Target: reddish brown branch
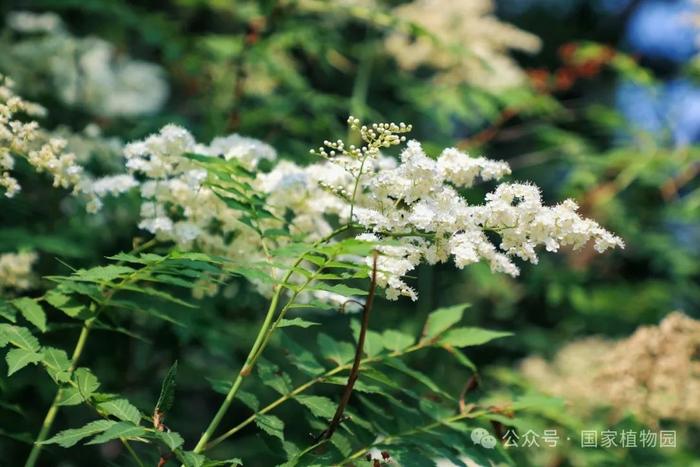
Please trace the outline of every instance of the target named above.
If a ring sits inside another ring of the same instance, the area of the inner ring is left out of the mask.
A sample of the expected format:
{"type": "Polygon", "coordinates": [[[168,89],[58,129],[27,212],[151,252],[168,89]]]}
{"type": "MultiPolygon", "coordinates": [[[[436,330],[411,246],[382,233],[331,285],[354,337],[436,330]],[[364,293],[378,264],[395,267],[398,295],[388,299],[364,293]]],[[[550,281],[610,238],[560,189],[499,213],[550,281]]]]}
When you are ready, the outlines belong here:
{"type": "Polygon", "coordinates": [[[263,30],[266,24],[266,19],[263,17],[259,18],[255,18],[248,23],[244,41],[243,49],[237,58],[235,66],[233,98],[233,107],[229,117],[229,130],[235,130],[240,126],[241,114],[241,102],[244,96],[245,81],[247,77],[245,67],[246,56],[258,41],[263,30]]]}
{"type": "Polygon", "coordinates": [[[465,399],[468,394],[479,386],[479,382],[477,377],[474,373],[468,380],[464,386],[460,394],[459,399],[459,409],[462,414],[469,412],[473,407],[475,405],[471,404],[467,405],[465,399]]]}
{"type": "Polygon", "coordinates": [[[490,141],[495,137],[505,124],[518,115],[518,110],[511,108],[506,108],[501,113],[497,120],[488,127],[469,138],[463,140],[458,143],[458,148],[463,149],[483,145],[490,141]]]}
{"type": "Polygon", "coordinates": [[[362,322],[359,335],[353,364],[342,396],[334,416],[329,424],[328,428],[319,436],[318,441],[330,439],[342,421],[344,412],[350,399],[355,383],[359,377],[359,373],[360,363],[362,359],[365,339],[369,324],[369,319],[377,284],[376,280],[377,266],[377,252],[375,251],[373,257],[373,262],[370,286],[366,302],[363,307],[362,316],[362,322]]]}

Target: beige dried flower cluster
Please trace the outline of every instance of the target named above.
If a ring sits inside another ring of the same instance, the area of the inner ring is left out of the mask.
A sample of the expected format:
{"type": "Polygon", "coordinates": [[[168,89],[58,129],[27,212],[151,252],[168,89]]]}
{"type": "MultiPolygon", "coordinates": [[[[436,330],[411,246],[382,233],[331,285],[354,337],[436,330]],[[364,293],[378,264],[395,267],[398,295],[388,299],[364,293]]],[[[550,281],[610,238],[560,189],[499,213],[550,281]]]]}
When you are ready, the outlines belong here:
{"type": "Polygon", "coordinates": [[[398,18],[418,25],[430,34],[414,37],[400,30],[393,32],[386,40],[386,48],[396,59],[401,67],[410,70],[426,65],[439,70],[438,80],[452,84],[467,83],[487,89],[496,90],[521,84],[526,76],[507,52],[512,49],[527,52],[536,52],[540,46],[540,41],[536,36],[500,21],[493,14],[494,6],[491,0],[415,0],[397,7],[392,11],[398,18]]]}
{"type": "Polygon", "coordinates": [[[34,276],[32,273],[32,267],[38,258],[36,252],[26,251],[24,252],[13,252],[0,254],[0,292],[5,292],[9,290],[21,291],[30,288],[34,280],[34,276]]]}
{"type": "MultiPolygon", "coordinates": [[[[46,113],[41,106],[23,99],[14,92],[14,83],[8,78],[0,75],[0,186],[6,197],[14,197],[22,188],[12,173],[17,157],[24,159],[38,172],[50,175],[53,179],[53,186],[70,190],[73,194],[82,196],[88,200],[87,210],[94,213],[103,205],[100,198],[108,194],[119,194],[135,185],[126,186],[110,183],[109,178],[96,184],[93,177],[84,170],[75,153],[67,151],[68,142],[65,138],[56,136],[40,127],[36,121],[26,121],[23,117],[42,116],[46,113]]],[[[81,137],[72,134],[73,141],[81,141],[93,149],[96,144],[89,142],[97,138],[81,137]]],[[[114,143],[108,143],[102,147],[111,146],[113,151],[114,143]]]]}
{"type": "Polygon", "coordinates": [[[609,407],[619,415],[629,411],[646,423],[654,425],[661,420],[668,419],[683,422],[700,422],[700,322],[677,311],[669,315],[657,326],[642,326],[629,338],[618,341],[609,341],[598,338],[590,338],[571,343],[560,350],[552,362],[548,362],[538,357],[527,358],[522,364],[521,371],[541,391],[568,400],[574,409],[578,408],[584,413],[595,407],[609,407]]]}
{"type": "Polygon", "coordinates": [[[52,139],[42,144],[37,148],[34,143],[40,139],[40,128],[37,122],[33,121],[26,122],[20,119],[19,115],[37,116],[45,113],[42,108],[17,96],[13,90],[14,83],[7,77],[0,76],[0,168],[3,172],[0,176],[0,187],[5,188],[5,196],[12,197],[20,190],[20,186],[16,179],[10,174],[15,165],[15,160],[13,156],[23,157],[40,172],[47,172],[53,176],[55,186],[77,189],[80,183],[83,169],[75,163],[75,156],[71,154],[64,154],[65,141],[61,139],[52,139]]]}

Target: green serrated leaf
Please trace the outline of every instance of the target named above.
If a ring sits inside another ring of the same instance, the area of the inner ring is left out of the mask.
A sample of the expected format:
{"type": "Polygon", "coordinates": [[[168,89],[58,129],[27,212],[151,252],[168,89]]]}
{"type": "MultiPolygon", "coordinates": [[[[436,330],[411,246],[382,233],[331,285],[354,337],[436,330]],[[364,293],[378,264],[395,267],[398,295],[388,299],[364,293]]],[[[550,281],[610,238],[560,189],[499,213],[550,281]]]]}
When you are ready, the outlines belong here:
{"type": "Polygon", "coordinates": [[[185,467],[203,467],[206,460],[205,456],[191,451],[188,451],[183,453],[179,456],[179,460],[183,463],[185,467]]]}
{"type": "Polygon", "coordinates": [[[25,297],[22,297],[14,300],[11,302],[20,312],[24,318],[38,328],[42,332],[46,332],[46,315],[37,300],[25,297]]]}
{"type": "Polygon", "coordinates": [[[96,376],[87,368],[82,367],[77,369],[76,369],[73,375],[73,380],[75,384],[75,388],[82,399],[85,400],[89,399],[99,387],[100,384],[96,376]]]}
{"type": "Polygon", "coordinates": [[[265,432],[270,435],[278,438],[282,441],[284,441],[284,424],[282,420],[275,416],[266,414],[258,414],[255,420],[256,425],[265,432]]]}
{"type": "Polygon", "coordinates": [[[345,457],[349,456],[352,452],[352,445],[349,439],[342,434],[337,432],[335,432],[330,440],[332,444],[336,447],[342,456],[345,457]]]}
{"type": "Polygon", "coordinates": [[[224,466],[229,467],[233,467],[242,466],[243,462],[238,458],[230,458],[232,459],[220,460],[205,460],[205,461],[202,467],[220,467],[224,466]]]}
{"type": "Polygon", "coordinates": [[[3,323],[4,324],[0,324],[0,334],[4,336],[4,339],[8,341],[15,346],[22,349],[32,352],[37,352],[41,349],[38,341],[27,328],[3,323]]]}
{"type": "Polygon", "coordinates": [[[384,331],[382,335],[383,339],[383,346],[390,350],[398,352],[403,350],[409,347],[415,343],[415,339],[414,337],[396,330],[390,330],[392,329],[384,331]]]}
{"type": "Polygon", "coordinates": [[[425,327],[424,334],[424,338],[433,338],[439,335],[461,320],[463,315],[464,309],[470,305],[465,304],[461,304],[449,307],[441,308],[430,313],[425,327]]]}
{"type": "Polygon", "coordinates": [[[65,351],[51,347],[44,347],[42,350],[43,356],[43,360],[46,370],[54,381],[58,383],[64,383],[70,381],[70,361],[65,351]]]}
{"type": "Polygon", "coordinates": [[[79,280],[95,282],[109,282],[124,275],[129,274],[135,271],[133,268],[125,266],[115,265],[108,265],[106,266],[100,266],[84,270],[79,270],[74,274],[74,278],[79,280]]]}
{"type": "MultiPolygon", "coordinates": [[[[363,350],[365,355],[372,357],[378,355],[384,348],[382,335],[374,331],[367,330],[365,338],[365,341],[363,350]]],[[[359,339],[360,329],[361,326],[359,320],[352,320],[350,324],[356,343],[359,339]]]]}
{"type": "Polygon", "coordinates": [[[443,335],[440,340],[440,344],[463,348],[461,347],[480,345],[495,339],[512,335],[512,333],[508,332],[495,331],[473,327],[464,327],[450,330],[443,335]]]}
{"type": "Polygon", "coordinates": [[[227,394],[232,386],[231,381],[222,379],[206,378],[210,384],[212,389],[216,392],[220,394],[227,394]]]}
{"type": "Polygon", "coordinates": [[[16,316],[17,310],[13,307],[7,302],[1,299],[0,300],[0,317],[1,317],[12,323],[16,323],[16,316]]]}
{"type": "Polygon", "coordinates": [[[289,375],[279,369],[279,367],[262,358],[258,360],[257,369],[260,378],[264,384],[272,388],[282,395],[286,395],[293,390],[291,379],[289,375]]]}
{"type": "Polygon", "coordinates": [[[317,361],[312,352],[297,343],[286,334],[281,332],[282,349],[286,358],[297,368],[306,374],[312,376],[316,376],[324,372],[325,368],[317,361]]]}
{"type": "Polygon", "coordinates": [[[102,433],[96,436],[87,443],[87,445],[101,444],[118,438],[125,439],[130,439],[140,437],[146,434],[147,431],[144,427],[138,426],[132,423],[123,421],[114,424],[102,433]]]}
{"type": "Polygon", "coordinates": [[[168,371],[162,383],[160,395],[155,408],[157,412],[165,413],[169,411],[174,402],[177,370],[177,361],[175,361],[168,371]]]}
{"type": "Polygon", "coordinates": [[[125,399],[111,399],[98,404],[96,407],[108,415],[111,415],[123,421],[128,421],[136,425],[140,422],[141,416],[140,411],[125,399]]]}
{"type": "Polygon", "coordinates": [[[432,391],[443,396],[450,401],[454,398],[444,391],[427,375],[419,371],[414,370],[408,366],[400,359],[393,359],[383,362],[388,366],[400,371],[426,386],[432,391]]]}
{"type": "Polygon", "coordinates": [[[55,290],[51,290],[46,294],[45,299],[49,304],[61,311],[71,318],[80,318],[85,319],[89,314],[86,307],[70,296],[59,292],[55,290]]]}
{"type": "Polygon", "coordinates": [[[82,427],[81,428],[65,430],[60,432],[51,438],[39,444],[59,444],[61,447],[68,448],[73,446],[84,438],[106,431],[118,422],[107,420],[98,420],[89,423],[82,427]]]}
{"type": "Polygon", "coordinates": [[[310,290],[320,290],[335,293],[346,297],[367,295],[368,293],[366,290],[348,286],[344,284],[328,284],[321,282],[319,282],[308,288],[310,290]]]}
{"type": "Polygon", "coordinates": [[[73,406],[78,405],[84,402],[84,398],[76,388],[72,387],[68,387],[62,389],[59,394],[57,405],[62,406],[73,406]]]}
{"type": "Polygon", "coordinates": [[[326,334],[320,333],[317,338],[319,347],[323,356],[325,358],[334,362],[339,366],[349,362],[354,358],[355,348],[352,344],[346,342],[338,341],[326,334]]]}
{"type": "Polygon", "coordinates": [[[260,405],[258,398],[252,393],[244,391],[239,391],[237,395],[237,399],[239,400],[249,408],[255,412],[259,411],[260,405]]]}
{"type": "Polygon", "coordinates": [[[6,359],[8,367],[8,377],[30,364],[35,364],[42,361],[42,356],[40,353],[19,348],[14,348],[9,351],[6,356],[6,359]]]}
{"type": "Polygon", "coordinates": [[[308,328],[308,327],[320,325],[320,323],[313,322],[307,321],[297,317],[292,319],[282,319],[277,327],[281,328],[284,327],[295,327],[308,328]]]}
{"type": "Polygon", "coordinates": [[[332,418],[335,413],[337,406],[331,399],[322,396],[308,395],[295,395],[295,400],[307,408],[313,415],[327,420],[332,418]]]}
{"type": "Polygon", "coordinates": [[[475,373],[478,371],[476,365],[462,352],[458,349],[453,347],[446,347],[445,349],[461,364],[469,369],[475,373]]]}
{"type": "Polygon", "coordinates": [[[165,431],[164,432],[156,431],[156,437],[162,441],[170,450],[174,450],[178,448],[184,444],[184,440],[181,435],[175,432],[171,432],[165,431]]]}

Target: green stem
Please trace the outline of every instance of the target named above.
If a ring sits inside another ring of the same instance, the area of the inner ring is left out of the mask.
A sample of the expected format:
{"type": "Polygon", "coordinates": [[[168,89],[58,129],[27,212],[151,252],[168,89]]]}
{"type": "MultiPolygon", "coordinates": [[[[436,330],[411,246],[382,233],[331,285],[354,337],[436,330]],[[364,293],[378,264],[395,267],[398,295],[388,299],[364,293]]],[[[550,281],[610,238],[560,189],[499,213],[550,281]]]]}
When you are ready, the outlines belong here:
{"type": "MultiPolygon", "coordinates": [[[[43,448],[42,442],[46,440],[53,424],[58,411],[58,404],[62,398],[63,388],[59,387],[42,423],[42,425],[25,464],[25,467],[34,467],[43,448]]],[[[82,354],[92,327],[101,311],[107,307],[118,288],[112,290],[100,307],[96,312],[94,317],[86,320],[81,328],[81,332],[74,348],[69,369],[69,374],[72,375],[82,354]]],[[[156,241],[154,238],[132,249],[130,254],[134,254],[147,249],[154,245],[156,241]]],[[[118,287],[124,286],[128,280],[132,280],[138,273],[138,271],[129,278],[124,280],[118,287]]]]}
{"type": "MultiPolygon", "coordinates": [[[[260,415],[264,415],[297,395],[335,375],[344,371],[352,369],[352,364],[348,363],[329,370],[299,386],[287,394],[283,395],[226,432],[210,442],[206,445],[205,450],[211,449],[250,424],[260,415]]],[[[386,355],[373,357],[362,358],[361,365],[373,363],[378,363],[391,358],[396,358],[424,348],[427,344],[423,342],[399,351],[395,351],[386,355]]]]}
{"type": "MultiPolygon", "coordinates": [[[[43,447],[42,442],[45,441],[50,431],[58,411],[58,404],[61,400],[63,389],[59,388],[47,412],[39,432],[24,467],[34,467],[37,461],[43,447]]],[[[72,355],[71,364],[69,368],[70,375],[75,369],[84,349],[91,328],[95,319],[85,321],[72,355]]]]}
{"type": "MultiPolygon", "coordinates": [[[[243,379],[250,374],[257,358],[258,351],[261,347],[268,329],[273,319],[281,293],[282,288],[279,284],[276,289],[264,320],[253,345],[247,357],[243,367],[237,375],[233,383],[224,400],[209,424],[206,430],[200,438],[193,451],[197,453],[202,451],[211,437],[214,433],[233,401],[242,383],[243,379]]],[[[291,275],[291,269],[285,278],[284,283],[291,275]]]]}
{"type": "Polygon", "coordinates": [[[365,155],[362,160],[358,174],[355,180],[352,196],[350,203],[350,212],[348,220],[348,225],[352,224],[355,202],[361,178],[363,174],[364,166],[369,155],[365,155]]]}
{"type": "Polygon", "coordinates": [[[131,456],[139,467],[144,467],[144,464],[138,455],[131,446],[127,440],[123,438],[119,438],[131,456]]]}
{"type": "Polygon", "coordinates": [[[292,295],[285,305],[282,308],[273,323],[268,328],[264,336],[262,344],[259,346],[258,353],[253,357],[257,361],[258,356],[266,346],[274,331],[279,325],[289,309],[299,295],[309,284],[315,280],[318,275],[322,272],[325,267],[325,263],[324,263],[308,277],[306,281],[294,291],[292,295]]]}
{"type": "Polygon", "coordinates": [[[269,341],[268,333],[271,329],[277,308],[283,289],[287,287],[288,283],[296,268],[303,262],[306,255],[319,245],[324,243],[350,228],[346,225],[337,229],[327,236],[315,242],[311,248],[298,257],[282,279],[281,283],[275,286],[275,290],[263,322],[259,330],[254,343],[246,358],[243,367],[236,376],[224,400],[194,448],[195,453],[202,452],[218,427],[233,401],[245,377],[249,376],[257,360],[269,341]]]}
{"type": "MultiPolygon", "coordinates": [[[[372,47],[366,47],[362,52],[357,75],[353,86],[353,90],[351,100],[351,115],[360,118],[364,115],[366,106],[372,68],[372,64],[374,53],[372,47]]],[[[347,223],[352,223],[354,210],[355,200],[359,186],[360,179],[362,175],[367,157],[366,155],[362,161],[359,172],[354,185],[353,192],[350,204],[350,215],[347,223]]]]}
{"type": "Polygon", "coordinates": [[[362,50],[357,72],[353,87],[351,99],[351,115],[362,119],[365,114],[365,110],[367,106],[367,97],[369,89],[374,53],[375,44],[370,43],[370,45],[362,50]]]}

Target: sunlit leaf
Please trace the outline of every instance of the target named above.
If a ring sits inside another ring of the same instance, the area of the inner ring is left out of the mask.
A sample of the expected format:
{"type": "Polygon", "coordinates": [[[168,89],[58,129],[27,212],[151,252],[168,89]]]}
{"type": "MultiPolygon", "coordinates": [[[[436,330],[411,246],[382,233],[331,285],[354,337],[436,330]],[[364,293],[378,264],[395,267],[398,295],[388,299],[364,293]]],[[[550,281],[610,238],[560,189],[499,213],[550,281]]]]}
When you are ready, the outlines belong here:
{"type": "Polygon", "coordinates": [[[98,420],[89,423],[81,428],[64,430],[45,441],[41,444],[58,444],[62,447],[67,448],[71,447],[83,439],[96,434],[101,433],[117,424],[117,422],[110,420],[98,420]]]}
{"type": "Polygon", "coordinates": [[[15,348],[8,351],[6,355],[6,360],[8,367],[8,377],[30,364],[35,364],[42,361],[43,357],[41,353],[35,352],[20,348],[15,348]]]}
{"type": "Polygon", "coordinates": [[[46,314],[37,300],[32,299],[25,297],[12,300],[12,304],[20,311],[24,318],[38,328],[42,332],[46,332],[46,314]]]}

